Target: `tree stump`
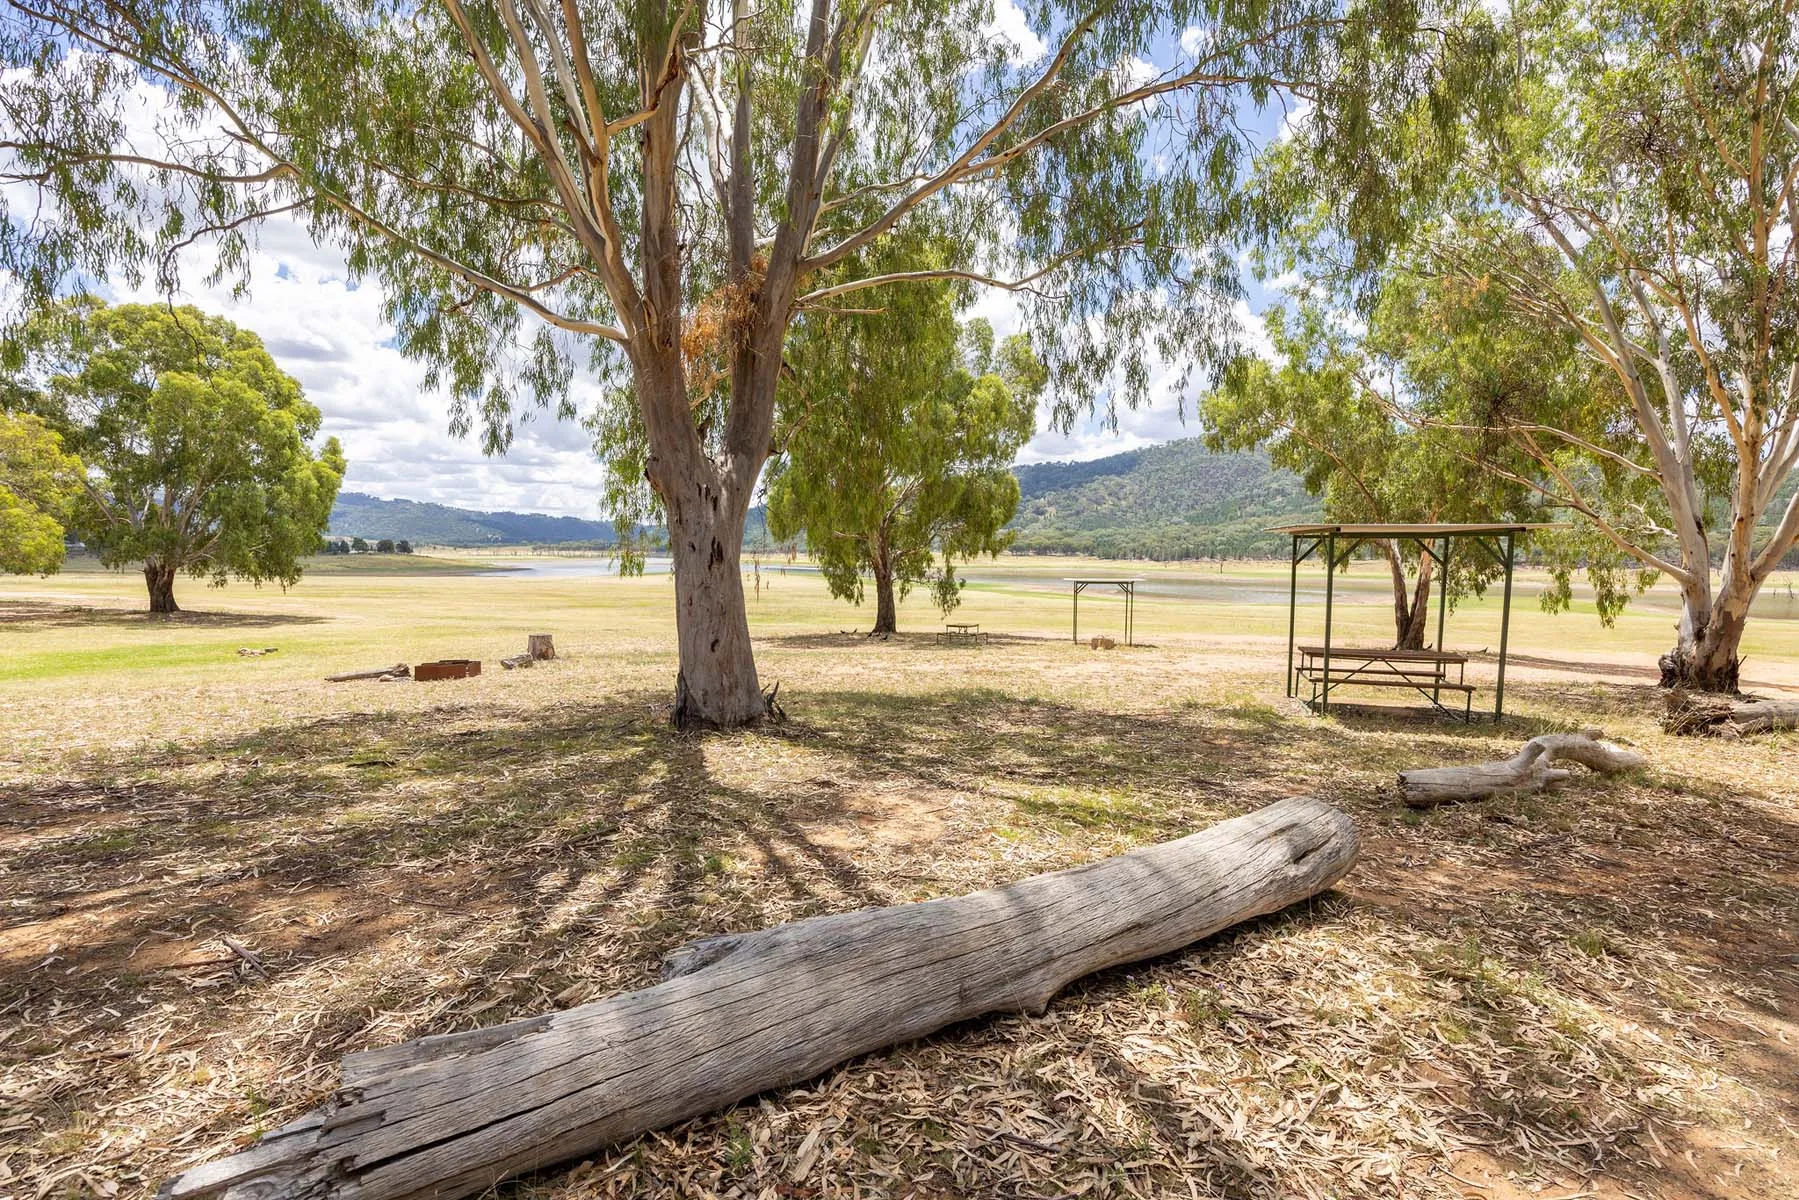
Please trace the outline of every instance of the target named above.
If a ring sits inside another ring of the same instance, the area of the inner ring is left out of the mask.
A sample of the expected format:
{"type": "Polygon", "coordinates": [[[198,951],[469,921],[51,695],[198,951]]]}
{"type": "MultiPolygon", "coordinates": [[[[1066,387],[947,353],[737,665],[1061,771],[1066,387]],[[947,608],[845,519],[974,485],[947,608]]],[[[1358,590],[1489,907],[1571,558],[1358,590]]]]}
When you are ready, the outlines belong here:
{"type": "Polygon", "coordinates": [[[816,1075],[855,1056],[914,1039],[989,1012],[1038,1012],[1068,982],[1103,968],[1168,953],[1251,917],[1276,911],[1323,891],[1348,871],[1358,851],[1357,832],[1347,815],[1313,798],[1298,796],[1169,843],[960,897],[817,917],[751,933],[706,939],[672,953],[656,986],[487,1029],[429,1037],[344,1058],[341,1089],[331,1101],[229,1158],[191,1169],[163,1185],[165,1199],[295,1197],[322,1200],[465,1197],[504,1180],[816,1075]]]}
{"type": "Polygon", "coordinates": [[[1646,761],[1643,756],[1605,741],[1597,730],[1568,734],[1546,734],[1532,739],[1511,759],[1483,764],[1410,770],[1399,773],[1402,798],[1408,807],[1427,808],[1451,801],[1483,798],[1502,793],[1536,792],[1569,779],[1571,772],[1550,765],[1564,760],[1578,763],[1598,773],[1612,774],[1641,767],[1646,761]]]}
{"type": "Polygon", "coordinates": [[[545,633],[528,635],[527,652],[533,659],[543,661],[556,659],[556,654],[553,644],[553,635],[545,633]]]}

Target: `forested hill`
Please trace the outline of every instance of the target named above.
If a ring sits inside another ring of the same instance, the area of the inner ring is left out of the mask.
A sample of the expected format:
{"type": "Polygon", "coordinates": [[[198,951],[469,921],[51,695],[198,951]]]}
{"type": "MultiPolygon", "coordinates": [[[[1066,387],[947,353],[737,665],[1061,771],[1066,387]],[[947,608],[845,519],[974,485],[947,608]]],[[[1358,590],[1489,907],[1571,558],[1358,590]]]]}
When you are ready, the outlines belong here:
{"type": "MultiPolygon", "coordinates": [[[[1263,454],[1212,453],[1197,439],[1187,439],[1084,462],[1057,462],[1016,466],[1022,499],[1014,524],[1017,551],[1163,559],[1279,554],[1284,548],[1264,531],[1271,525],[1317,517],[1320,509],[1296,475],[1273,468],[1263,454]]],[[[617,539],[610,522],[513,512],[484,512],[409,500],[388,500],[353,492],[340,494],[330,522],[331,536],[406,539],[415,544],[465,547],[570,543],[613,545],[617,539]]],[[[760,505],[750,516],[746,545],[765,544],[760,505]]]]}
{"type": "Polygon", "coordinates": [[[1321,509],[1296,475],[1276,469],[1259,453],[1213,453],[1195,437],[1085,462],[1053,462],[1015,467],[1023,498],[1012,527],[1018,531],[1016,551],[1165,559],[1281,553],[1283,546],[1264,531],[1272,525],[1317,518],[1321,509]]]}
{"type": "Polygon", "coordinates": [[[361,537],[371,541],[384,538],[405,539],[419,545],[460,546],[543,544],[574,542],[613,544],[616,540],[612,523],[569,517],[510,512],[483,512],[412,500],[384,500],[363,493],[340,493],[331,516],[329,532],[334,537],[361,537]]]}

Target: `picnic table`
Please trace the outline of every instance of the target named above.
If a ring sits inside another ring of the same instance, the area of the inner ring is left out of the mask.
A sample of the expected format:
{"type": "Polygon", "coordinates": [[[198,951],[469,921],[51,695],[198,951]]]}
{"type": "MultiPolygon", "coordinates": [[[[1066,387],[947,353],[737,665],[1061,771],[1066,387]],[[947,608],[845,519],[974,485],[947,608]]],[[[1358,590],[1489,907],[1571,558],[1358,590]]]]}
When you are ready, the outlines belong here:
{"type": "Polygon", "coordinates": [[[974,642],[982,639],[980,624],[971,622],[946,622],[944,631],[938,635],[938,641],[953,643],[960,641],[974,642]]]}
{"type": "Polygon", "coordinates": [[[1412,689],[1418,691],[1440,712],[1470,720],[1473,688],[1465,682],[1466,655],[1429,649],[1379,649],[1337,646],[1299,646],[1300,660],[1297,676],[1311,685],[1311,707],[1330,700],[1331,694],[1341,686],[1412,689]],[[1444,691],[1464,695],[1464,713],[1456,714],[1441,701],[1444,691]],[[1448,677],[1453,666],[1456,678],[1448,677]]]}

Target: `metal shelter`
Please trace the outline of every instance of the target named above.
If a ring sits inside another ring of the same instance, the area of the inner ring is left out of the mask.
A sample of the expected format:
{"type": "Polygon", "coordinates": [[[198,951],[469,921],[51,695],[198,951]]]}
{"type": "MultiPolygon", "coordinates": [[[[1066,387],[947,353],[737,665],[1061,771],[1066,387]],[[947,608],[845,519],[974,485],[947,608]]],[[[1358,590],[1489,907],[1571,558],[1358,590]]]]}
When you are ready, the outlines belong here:
{"type": "Polygon", "coordinates": [[[1079,597],[1089,586],[1115,586],[1124,596],[1125,645],[1133,645],[1135,585],[1143,580],[1135,577],[1096,577],[1092,578],[1068,578],[1063,581],[1073,584],[1073,641],[1079,643],[1078,626],[1079,597]]]}
{"type": "Polygon", "coordinates": [[[1305,647],[1307,663],[1300,669],[1313,684],[1313,708],[1328,712],[1332,689],[1349,684],[1410,687],[1420,691],[1435,709],[1448,713],[1440,698],[1443,690],[1463,691],[1468,696],[1463,716],[1471,715],[1472,691],[1462,680],[1448,681],[1443,664],[1467,662],[1465,656],[1451,655],[1444,650],[1448,579],[1454,541],[1470,541],[1502,568],[1504,577],[1493,716],[1495,723],[1502,717],[1509,623],[1518,534],[1548,526],[1517,523],[1321,524],[1282,526],[1271,531],[1291,538],[1289,620],[1286,680],[1287,696],[1298,696],[1301,678],[1294,665],[1297,624],[1297,571],[1300,564],[1322,550],[1327,565],[1323,640],[1322,647],[1305,647]],[[1342,646],[1337,674],[1332,671],[1332,626],[1335,570],[1361,545],[1375,539],[1414,543],[1437,564],[1439,576],[1435,651],[1378,653],[1342,646]],[[1386,666],[1342,669],[1343,658],[1364,663],[1394,657],[1386,666]],[[1432,663],[1432,675],[1410,664],[1432,663]]]}

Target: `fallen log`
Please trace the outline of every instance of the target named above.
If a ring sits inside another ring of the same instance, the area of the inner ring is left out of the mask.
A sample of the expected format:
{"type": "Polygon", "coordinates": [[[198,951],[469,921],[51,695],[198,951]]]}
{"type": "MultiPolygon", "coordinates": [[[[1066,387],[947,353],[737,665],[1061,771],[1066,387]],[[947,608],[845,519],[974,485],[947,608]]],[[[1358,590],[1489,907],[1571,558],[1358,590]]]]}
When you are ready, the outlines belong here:
{"type": "Polygon", "coordinates": [[[1531,739],[1510,759],[1493,763],[1409,770],[1398,774],[1402,797],[1408,807],[1427,808],[1451,801],[1483,798],[1499,794],[1536,792],[1569,779],[1571,772],[1551,765],[1562,760],[1577,763],[1601,774],[1612,774],[1641,767],[1647,762],[1642,755],[1603,740],[1598,730],[1567,734],[1547,734],[1531,739]]]}
{"type": "Polygon", "coordinates": [[[528,653],[503,658],[500,660],[502,667],[508,670],[531,667],[538,660],[528,653]]]}
{"type": "Polygon", "coordinates": [[[670,954],[660,984],[574,1008],[473,1032],[430,1037],[344,1058],[340,1089],[329,1102],[232,1157],[189,1170],[163,1185],[167,1199],[299,1197],[316,1200],[462,1197],[485,1191],[497,1182],[815,1075],[844,1061],[990,1012],[1040,1012],[1063,985],[1093,971],[1173,951],[1246,919],[1281,909],[1324,890],[1347,872],[1357,853],[1357,834],[1348,816],[1316,799],[1298,796],[1169,843],[967,896],[813,918],[757,932],[702,940],[670,954]]]}
{"type": "Polygon", "coordinates": [[[381,679],[405,678],[410,676],[410,669],[406,663],[397,663],[392,666],[371,670],[330,675],[324,678],[329,682],[338,682],[381,679]]]}
{"type": "Polygon", "coordinates": [[[1727,737],[1778,730],[1799,728],[1799,700],[1768,700],[1755,697],[1740,700],[1729,696],[1691,694],[1677,688],[1667,696],[1667,711],[1662,722],[1664,731],[1675,734],[1702,734],[1727,737]]]}

